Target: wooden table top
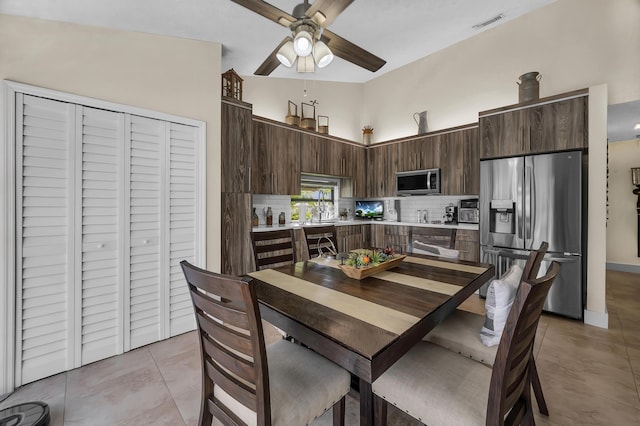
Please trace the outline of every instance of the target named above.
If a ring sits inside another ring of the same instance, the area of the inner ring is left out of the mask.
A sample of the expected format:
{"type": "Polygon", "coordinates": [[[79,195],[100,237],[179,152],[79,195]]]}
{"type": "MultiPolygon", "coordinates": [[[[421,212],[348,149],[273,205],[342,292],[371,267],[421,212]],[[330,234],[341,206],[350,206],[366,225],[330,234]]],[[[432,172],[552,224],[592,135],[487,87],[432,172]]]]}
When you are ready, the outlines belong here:
{"type": "Polygon", "coordinates": [[[366,381],[371,383],[461,303],[494,275],[493,265],[461,261],[451,261],[429,256],[409,255],[399,266],[361,280],[349,279],[339,268],[336,260],[314,259],[279,268],[254,272],[249,275],[262,282],[256,288],[263,318],[366,381]]]}

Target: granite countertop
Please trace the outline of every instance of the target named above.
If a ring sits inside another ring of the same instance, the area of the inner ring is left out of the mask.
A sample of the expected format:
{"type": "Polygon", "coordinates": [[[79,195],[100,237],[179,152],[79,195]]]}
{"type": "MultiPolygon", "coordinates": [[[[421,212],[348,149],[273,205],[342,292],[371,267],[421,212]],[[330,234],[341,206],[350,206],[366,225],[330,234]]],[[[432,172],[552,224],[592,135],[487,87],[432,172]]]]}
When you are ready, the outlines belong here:
{"type": "MultiPolygon", "coordinates": [[[[317,222],[304,224],[304,227],[333,225],[337,226],[360,225],[365,224],[402,226],[425,227],[455,229],[479,230],[479,224],[444,224],[407,222],[387,221],[374,221],[352,220],[345,220],[347,221],[323,222],[319,223],[317,222]]],[[[296,222],[290,222],[283,225],[276,224],[272,226],[267,226],[263,224],[252,228],[252,232],[261,232],[279,229],[297,229],[303,227],[296,222]]]]}

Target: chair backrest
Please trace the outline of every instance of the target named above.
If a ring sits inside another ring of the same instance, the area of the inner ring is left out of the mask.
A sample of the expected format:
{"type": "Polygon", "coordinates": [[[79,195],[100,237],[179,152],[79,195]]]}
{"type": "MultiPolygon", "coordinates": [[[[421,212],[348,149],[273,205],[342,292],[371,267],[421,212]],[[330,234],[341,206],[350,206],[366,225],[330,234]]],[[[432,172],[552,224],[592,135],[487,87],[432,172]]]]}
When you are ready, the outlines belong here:
{"type": "Polygon", "coordinates": [[[269,425],[271,421],[268,373],[264,337],[254,284],[237,278],[209,272],[182,261],[181,266],[188,284],[197,319],[202,361],[202,402],[200,418],[200,424],[211,423],[211,415],[221,420],[223,424],[244,424],[234,412],[234,405],[241,404],[250,410],[256,412],[258,425],[269,425]]]}
{"type": "Polygon", "coordinates": [[[510,311],[498,348],[493,368],[489,394],[486,422],[487,425],[519,425],[525,415],[532,419],[532,410],[530,394],[531,384],[529,367],[533,349],[533,343],[542,309],[549,290],[561,267],[557,262],[553,262],[544,277],[532,279],[523,279],[519,286],[517,294],[510,311]]]}
{"type": "Polygon", "coordinates": [[[542,242],[538,250],[532,250],[523,270],[522,279],[524,280],[537,278],[542,261],[547,251],[549,246],[547,242],[542,242]]]}
{"type": "Polygon", "coordinates": [[[309,258],[318,257],[321,253],[328,254],[333,251],[337,251],[338,249],[335,226],[331,225],[329,226],[307,227],[303,228],[309,256],[309,258]]]}
{"type": "Polygon", "coordinates": [[[260,232],[251,232],[251,238],[256,270],[267,269],[294,263],[296,262],[296,251],[294,233],[292,229],[287,230],[279,230],[260,232]]]}

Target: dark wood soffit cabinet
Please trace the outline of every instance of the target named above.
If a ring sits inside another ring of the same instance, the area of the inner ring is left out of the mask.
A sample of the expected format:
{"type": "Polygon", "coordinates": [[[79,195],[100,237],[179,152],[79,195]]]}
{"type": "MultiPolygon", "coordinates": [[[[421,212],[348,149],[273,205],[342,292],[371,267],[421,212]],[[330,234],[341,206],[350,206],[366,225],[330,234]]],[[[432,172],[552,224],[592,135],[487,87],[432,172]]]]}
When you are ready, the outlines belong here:
{"type": "Polygon", "coordinates": [[[573,97],[585,96],[589,94],[589,89],[580,89],[574,91],[568,92],[539,99],[511,105],[484,111],[478,113],[479,117],[487,116],[518,109],[522,109],[535,106],[542,104],[555,102],[573,97]]]}

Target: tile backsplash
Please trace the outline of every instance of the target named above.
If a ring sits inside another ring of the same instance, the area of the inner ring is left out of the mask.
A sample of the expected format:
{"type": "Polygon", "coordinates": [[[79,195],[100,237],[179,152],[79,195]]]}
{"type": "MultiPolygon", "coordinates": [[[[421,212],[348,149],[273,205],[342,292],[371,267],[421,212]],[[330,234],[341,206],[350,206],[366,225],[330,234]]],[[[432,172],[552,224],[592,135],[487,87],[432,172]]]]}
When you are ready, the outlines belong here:
{"type": "MultiPolygon", "coordinates": [[[[452,203],[457,207],[460,200],[465,199],[478,198],[474,195],[446,196],[432,196],[391,197],[379,198],[380,200],[395,202],[395,205],[400,207],[399,212],[401,216],[396,219],[401,222],[418,222],[418,210],[427,211],[428,219],[430,222],[438,220],[444,221],[445,207],[452,203]]],[[[252,202],[258,216],[260,225],[266,224],[265,211],[268,206],[272,207],[274,224],[278,224],[278,215],[284,211],[287,224],[291,222],[291,209],[290,196],[276,195],[270,195],[254,194],[252,202]]],[[[356,198],[341,198],[339,201],[339,207],[354,210],[356,198]]]]}
{"type": "Polygon", "coordinates": [[[272,195],[254,194],[252,197],[252,203],[259,218],[259,225],[261,226],[266,225],[266,208],[271,206],[273,214],[273,224],[278,225],[278,217],[281,212],[285,212],[285,220],[286,224],[291,223],[291,197],[287,195],[272,195]]]}

